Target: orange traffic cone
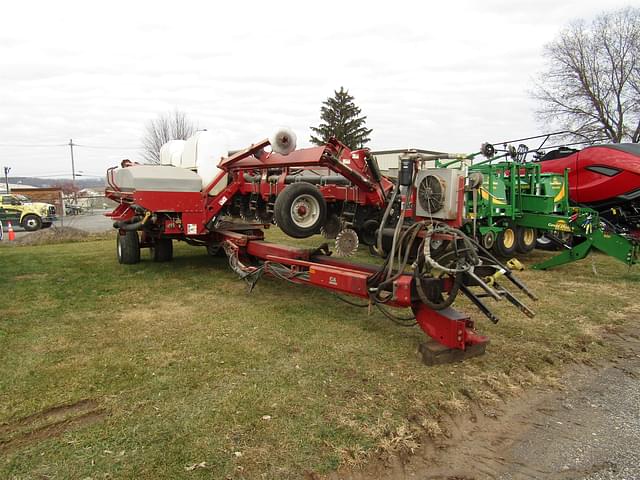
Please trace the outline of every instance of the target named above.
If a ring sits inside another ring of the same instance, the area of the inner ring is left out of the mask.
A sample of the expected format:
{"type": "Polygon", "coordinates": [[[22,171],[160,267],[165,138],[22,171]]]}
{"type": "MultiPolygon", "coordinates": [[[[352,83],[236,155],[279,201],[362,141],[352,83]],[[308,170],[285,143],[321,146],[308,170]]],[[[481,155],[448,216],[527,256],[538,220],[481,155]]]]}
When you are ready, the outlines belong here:
{"type": "Polygon", "coordinates": [[[15,239],[15,233],[12,226],[11,222],[9,221],[7,225],[8,236],[8,240],[10,241],[14,241],[15,239]]]}

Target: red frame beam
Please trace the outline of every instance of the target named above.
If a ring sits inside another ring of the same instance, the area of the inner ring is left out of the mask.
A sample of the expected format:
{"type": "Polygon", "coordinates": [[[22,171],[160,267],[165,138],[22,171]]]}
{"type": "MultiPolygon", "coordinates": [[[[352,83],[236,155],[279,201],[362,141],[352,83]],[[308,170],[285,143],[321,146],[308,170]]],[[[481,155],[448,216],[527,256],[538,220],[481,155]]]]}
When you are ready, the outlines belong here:
{"type": "MultiPolygon", "coordinates": [[[[313,250],[291,247],[267,242],[236,232],[219,232],[223,241],[228,241],[237,247],[239,257],[250,257],[256,260],[281,264],[300,272],[308,272],[308,279],[298,276],[290,278],[292,282],[305,285],[311,285],[365,299],[370,301],[369,287],[366,280],[378,269],[370,265],[361,265],[321,255],[312,255],[313,250]]],[[[472,346],[489,343],[487,337],[478,334],[474,329],[474,322],[467,316],[449,307],[438,311],[429,308],[414,294],[413,275],[405,272],[395,280],[389,292],[392,296],[385,306],[412,309],[419,327],[431,338],[450,349],[465,350],[472,346]]],[[[451,288],[446,283],[444,288],[451,288]]]]}

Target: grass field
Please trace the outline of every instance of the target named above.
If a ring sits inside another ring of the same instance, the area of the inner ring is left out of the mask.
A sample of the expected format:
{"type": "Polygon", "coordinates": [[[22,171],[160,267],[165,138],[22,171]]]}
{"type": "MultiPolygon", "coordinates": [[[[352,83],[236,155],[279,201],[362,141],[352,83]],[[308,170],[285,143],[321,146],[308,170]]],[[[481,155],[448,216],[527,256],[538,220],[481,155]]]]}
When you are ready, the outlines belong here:
{"type": "MultiPolygon", "coordinates": [[[[299,478],[306,472],[328,473],[339,467],[354,468],[371,457],[409,451],[426,438],[443,434],[444,416],[464,412],[471,403],[491,404],[531,386],[551,384],[566,362],[593,361],[614,354],[601,333],[614,331],[627,322],[638,322],[640,273],[601,255],[548,272],[526,270],[520,275],[542,299],[532,306],[539,314],[532,321],[504,303],[495,307],[503,321],[494,326],[465,302],[455,304],[473,315],[481,331],[492,338],[486,355],[460,364],[431,367],[422,366],[415,350],[423,335],[418,328],[399,328],[381,315],[344,304],[327,292],[264,278],[250,295],[223,259],[206,256],[204,249],[176,244],[176,260],[167,264],[152,263],[146,254],[139,265],[120,266],[115,259],[113,239],[81,243],[1,248],[2,302],[0,313],[0,478],[299,478]]],[[[540,261],[550,254],[534,253],[529,262],[540,261]]]]}

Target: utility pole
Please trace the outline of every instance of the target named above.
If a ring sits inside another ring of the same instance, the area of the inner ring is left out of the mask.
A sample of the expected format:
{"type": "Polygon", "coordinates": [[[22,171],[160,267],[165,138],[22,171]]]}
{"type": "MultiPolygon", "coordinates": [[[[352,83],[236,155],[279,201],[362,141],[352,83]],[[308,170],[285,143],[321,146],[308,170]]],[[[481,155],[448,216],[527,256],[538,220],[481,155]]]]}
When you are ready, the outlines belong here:
{"type": "Polygon", "coordinates": [[[75,181],[76,173],[75,175],[74,155],[73,150],[74,144],[72,139],[71,138],[69,142],[70,150],[71,160],[72,172],[72,176],[74,185],[75,187],[75,181]]]}
{"type": "Polygon", "coordinates": [[[74,204],[77,204],[77,199],[75,189],[75,182],[76,176],[75,172],[74,155],[73,150],[74,144],[72,139],[71,138],[69,142],[71,159],[72,173],[72,184],[73,192],[74,204]]]}
{"type": "Polygon", "coordinates": [[[6,189],[6,193],[9,194],[10,192],[9,184],[8,179],[8,174],[11,169],[10,167],[6,166],[4,166],[4,170],[6,189]]]}

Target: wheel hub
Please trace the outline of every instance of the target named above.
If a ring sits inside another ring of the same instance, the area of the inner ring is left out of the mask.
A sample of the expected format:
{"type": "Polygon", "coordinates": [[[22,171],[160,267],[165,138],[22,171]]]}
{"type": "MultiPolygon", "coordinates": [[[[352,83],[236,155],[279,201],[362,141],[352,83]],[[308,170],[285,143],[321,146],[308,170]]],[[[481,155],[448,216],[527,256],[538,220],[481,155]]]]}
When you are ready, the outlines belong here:
{"type": "Polygon", "coordinates": [[[320,206],[316,198],[310,195],[304,194],[299,196],[293,203],[290,210],[291,220],[299,227],[304,228],[308,228],[314,225],[319,217],[320,213],[320,206]]]}
{"type": "Polygon", "coordinates": [[[534,230],[529,228],[524,230],[524,236],[523,234],[525,245],[530,245],[534,243],[536,239],[534,230]]]}
{"type": "Polygon", "coordinates": [[[493,247],[496,238],[494,232],[490,231],[489,230],[482,238],[482,243],[485,249],[490,249],[493,247]]]}
{"type": "Polygon", "coordinates": [[[515,244],[515,235],[512,229],[507,229],[504,231],[503,238],[503,243],[505,247],[510,248],[515,244]]]}

